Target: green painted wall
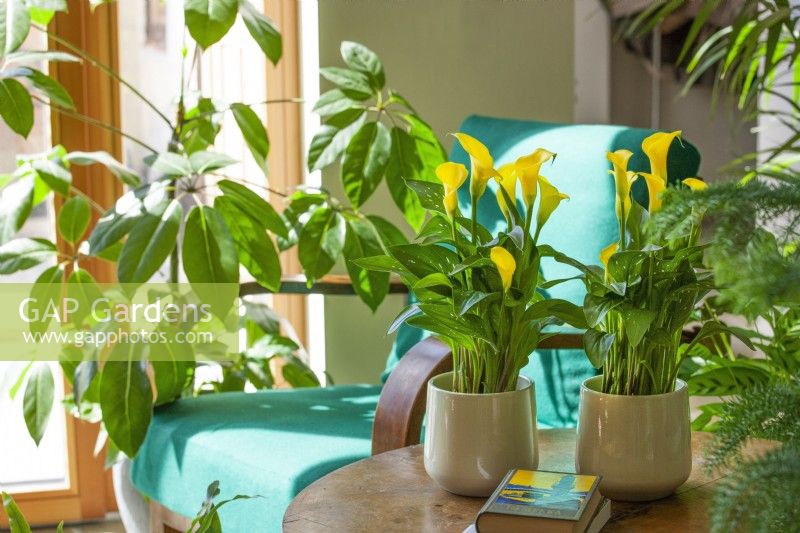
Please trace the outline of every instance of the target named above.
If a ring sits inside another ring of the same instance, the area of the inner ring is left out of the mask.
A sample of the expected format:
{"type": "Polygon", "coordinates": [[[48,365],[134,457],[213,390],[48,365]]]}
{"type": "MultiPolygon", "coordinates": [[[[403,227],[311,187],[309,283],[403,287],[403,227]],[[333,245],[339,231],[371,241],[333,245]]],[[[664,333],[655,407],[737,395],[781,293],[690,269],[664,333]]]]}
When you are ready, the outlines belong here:
{"type": "MultiPolygon", "coordinates": [[[[473,113],[504,117],[566,122],[573,120],[574,94],[574,5],[567,0],[319,0],[320,65],[340,65],[339,44],[342,40],[356,40],[375,50],[383,60],[388,77],[387,84],[405,96],[441,137],[448,150],[451,142],[444,135],[457,129],[463,118],[473,113]]],[[[354,297],[326,297],[325,309],[327,369],[337,383],[376,382],[393,340],[385,335],[386,328],[403,305],[403,297],[393,296],[374,315],[354,297]]],[[[401,219],[383,186],[365,206],[365,212],[380,214],[399,223],[401,219]]],[[[341,194],[337,172],[327,171],[323,176],[323,185],[341,194]]]]}

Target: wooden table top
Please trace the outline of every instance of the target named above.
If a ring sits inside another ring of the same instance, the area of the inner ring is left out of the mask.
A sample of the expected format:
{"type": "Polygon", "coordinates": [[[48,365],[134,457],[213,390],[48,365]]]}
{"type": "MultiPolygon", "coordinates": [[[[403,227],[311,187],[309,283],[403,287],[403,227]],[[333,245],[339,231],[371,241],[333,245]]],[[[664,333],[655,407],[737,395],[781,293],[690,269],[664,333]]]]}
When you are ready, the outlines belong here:
{"type": "MultiPolygon", "coordinates": [[[[346,532],[446,532],[461,533],[474,519],[486,499],[457,496],[440,489],[424,470],[422,445],[414,445],[367,458],[337,470],[309,485],[294,499],[284,515],[283,528],[285,533],[346,532]]],[[[672,496],[652,502],[634,503],[612,502],[612,518],[602,531],[691,532],[708,531],[707,512],[715,485],[725,473],[710,474],[704,469],[703,451],[712,436],[708,433],[692,432],[693,467],[690,478],[672,496]]],[[[574,473],[574,458],[576,437],[574,429],[539,430],[539,469],[574,473]]],[[[768,441],[754,441],[749,444],[748,455],[768,449],[773,444],[768,441]]]]}

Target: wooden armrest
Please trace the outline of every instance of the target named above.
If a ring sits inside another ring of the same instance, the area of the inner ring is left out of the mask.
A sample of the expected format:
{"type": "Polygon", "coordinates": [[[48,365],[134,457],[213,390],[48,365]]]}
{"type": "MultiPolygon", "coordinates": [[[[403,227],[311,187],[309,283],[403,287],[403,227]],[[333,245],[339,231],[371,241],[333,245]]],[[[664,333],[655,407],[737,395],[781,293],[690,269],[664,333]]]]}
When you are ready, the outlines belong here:
{"type": "Polygon", "coordinates": [[[431,377],[452,370],[452,360],[450,348],[435,337],[429,337],[415,345],[401,359],[390,375],[381,393],[376,410],[372,438],[372,455],[419,443],[421,428],[426,405],[427,383],[431,377]]]}
{"type": "MultiPolygon", "coordinates": [[[[306,277],[301,275],[288,275],[281,278],[280,294],[296,294],[355,295],[351,280],[347,275],[327,275],[315,281],[312,286],[308,288],[306,277]]],[[[240,285],[240,295],[267,294],[271,292],[255,282],[247,282],[240,285]]],[[[408,289],[399,278],[390,277],[389,294],[408,294],[408,289]]]]}

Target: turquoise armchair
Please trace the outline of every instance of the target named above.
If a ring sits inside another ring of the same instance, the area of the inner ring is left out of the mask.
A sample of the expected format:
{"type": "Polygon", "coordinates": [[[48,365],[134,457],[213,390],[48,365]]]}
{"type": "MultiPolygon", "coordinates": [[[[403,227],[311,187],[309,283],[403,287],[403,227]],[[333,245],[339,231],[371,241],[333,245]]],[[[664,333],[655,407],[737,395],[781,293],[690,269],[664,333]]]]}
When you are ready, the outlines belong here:
{"type": "MultiPolygon", "coordinates": [[[[401,328],[380,385],[346,385],[315,389],[272,390],[250,394],[230,393],[183,399],[158,409],[141,450],[132,463],[132,483],[151,500],[153,531],[166,531],[165,526],[179,529],[196,513],[207,484],[219,479],[224,498],[237,494],[262,495],[259,499],[238,501],[220,510],[225,531],[280,531],[283,512],[295,495],[311,482],[340,467],[380,451],[419,442],[426,378],[449,368],[448,350],[443,344],[410,327],[401,328]]],[[[542,146],[559,154],[555,163],[544,167],[541,173],[572,198],[554,213],[540,240],[587,263],[596,263],[599,251],[614,239],[617,229],[612,206],[614,195],[613,180],[607,177],[606,151],[627,148],[636,154],[629,164],[632,170],[648,170],[648,163],[640,153],[641,141],[653,131],[619,126],[553,124],[472,116],[466,119],[460,129],[483,141],[501,165],[542,146]]],[[[535,381],[539,427],[571,426],[575,423],[580,381],[594,374],[574,336],[562,335],[548,345],[553,349],[539,349],[523,372],[535,381]]],[[[700,154],[687,142],[671,147],[669,174],[674,181],[697,174],[700,154]]],[[[490,193],[480,201],[478,216],[482,224],[497,232],[504,221],[490,193]]],[[[585,293],[579,280],[552,288],[549,295],[580,303],[585,293]]],[[[568,278],[576,274],[567,267],[548,261],[542,266],[546,279],[568,278]]],[[[457,146],[450,159],[467,164],[467,155],[457,146]]],[[[646,198],[646,190],[638,183],[634,193],[646,198]]]]}

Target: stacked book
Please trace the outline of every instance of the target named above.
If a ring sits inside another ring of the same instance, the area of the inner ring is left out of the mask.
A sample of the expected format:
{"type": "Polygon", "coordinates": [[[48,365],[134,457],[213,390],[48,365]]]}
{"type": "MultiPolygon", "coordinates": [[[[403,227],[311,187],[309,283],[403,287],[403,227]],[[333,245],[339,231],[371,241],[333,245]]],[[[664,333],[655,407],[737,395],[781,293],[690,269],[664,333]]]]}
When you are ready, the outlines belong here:
{"type": "Polygon", "coordinates": [[[601,495],[597,488],[600,480],[599,476],[516,469],[509,472],[478,514],[475,523],[463,532],[498,533],[536,532],[541,533],[595,533],[601,530],[611,516],[611,503],[601,495]]]}

